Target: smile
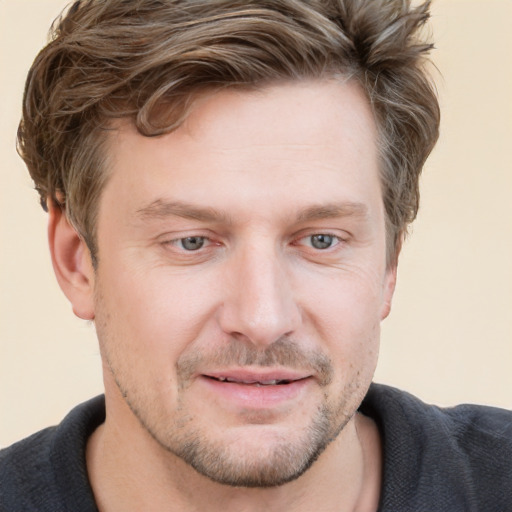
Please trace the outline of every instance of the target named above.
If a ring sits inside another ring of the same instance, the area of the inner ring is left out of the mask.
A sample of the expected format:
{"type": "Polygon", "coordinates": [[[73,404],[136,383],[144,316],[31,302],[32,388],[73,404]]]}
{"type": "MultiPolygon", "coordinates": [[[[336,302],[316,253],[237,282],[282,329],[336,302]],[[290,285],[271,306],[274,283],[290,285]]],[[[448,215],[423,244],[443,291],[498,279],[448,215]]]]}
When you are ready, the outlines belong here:
{"type": "MultiPolygon", "coordinates": [[[[207,377],[216,380],[220,382],[224,382],[240,384],[259,386],[268,386],[281,385],[288,384],[295,381],[288,379],[282,379],[260,380],[240,380],[235,378],[229,377],[215,377],[205,376],[207,377]]],[[[296,380],[301,380],[300,378],[296,380]]]]}
{"type": "Polygon", "coordinates": [[[310,387],[314,380],[312,375],[287,370],[255,371],[238,369],[210,372],[200,375],[199,380],[206,388],[211,398],[215,400],[220,399],[224,405],[229,404],[236,409],[241,408],[245,410],[259,410],[283,406],[299,400],[310,387]]]}

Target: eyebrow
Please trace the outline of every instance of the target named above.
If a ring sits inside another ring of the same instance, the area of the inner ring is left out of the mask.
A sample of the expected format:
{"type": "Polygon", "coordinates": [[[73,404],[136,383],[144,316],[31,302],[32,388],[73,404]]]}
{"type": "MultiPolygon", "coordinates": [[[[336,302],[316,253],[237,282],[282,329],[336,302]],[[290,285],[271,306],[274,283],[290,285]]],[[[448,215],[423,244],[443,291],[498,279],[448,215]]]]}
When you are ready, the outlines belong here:
{"type": "Polygon", "coordinates": [[[314,205],[301,212],[298,216],[298,222],[302,222],[319,220],[331,218],[354,217],[365,219],[369,217],[369,212],[368,208],[365,204],[357,202],[346,202],[344,203],[335,203],[323,205],[314,205]]]}
{"type": "Polygon", "coordinates": [[[231,217],[225,213],[210,207],[203,207],[180,201],[166,201],[162,199],[158,199],[146,206],[136,211],[137,215],[141,220],[164,219],[173,216],[204,222],[215,222],[232,223],[231,217]]]}
{"type": "MultiPolygon", "coordinates": [[[[163,219],[174,216],[202,222],[211,222],[233,224],[233,219],[229,214],[210,207],[204,207],[181,201],[168,201],[161,199],[157,199],[148,205],[136,211],[138,217],[144,221],[163,219]]],[[[331,203],[323,205],[313,205],[300,212],[297,216],[296,222],[300,223],[331,218],[354,217],[365,219],[369,216],[369,212],[368,208],[365,204],[357,202],[346,202],[342,203],[331,203]]]]}

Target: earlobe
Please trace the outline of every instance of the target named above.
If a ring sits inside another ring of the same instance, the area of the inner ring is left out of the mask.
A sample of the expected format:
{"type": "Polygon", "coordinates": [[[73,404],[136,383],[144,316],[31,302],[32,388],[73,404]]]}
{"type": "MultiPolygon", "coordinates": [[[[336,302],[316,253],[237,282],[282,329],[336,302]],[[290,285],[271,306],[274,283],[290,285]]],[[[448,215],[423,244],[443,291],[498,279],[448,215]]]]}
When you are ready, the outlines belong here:
{"type": "Polygon", "coordinates": [[[52,201],[48,200],[49,221],[48,230],[48,237],[54,271],[61,289],[72,304],[73,312],[80,318],[87,320],[94,320],[94,270],[92,266],[89,250],[86,244],[69,221],[63,209],[52,201]]]}

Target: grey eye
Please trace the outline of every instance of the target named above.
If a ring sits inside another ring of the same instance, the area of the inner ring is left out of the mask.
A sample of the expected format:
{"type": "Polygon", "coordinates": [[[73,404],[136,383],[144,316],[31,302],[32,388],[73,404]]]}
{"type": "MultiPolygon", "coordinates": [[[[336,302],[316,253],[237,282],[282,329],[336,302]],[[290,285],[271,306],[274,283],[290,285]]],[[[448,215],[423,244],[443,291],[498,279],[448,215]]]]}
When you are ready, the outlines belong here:
{"type": "Polygon", "coordinates": [[[206,239],[205,237],[196,236],[194,237],[188,237],[180,239],[180,242],[183,248],[188,251],[193,251],[198,250],[202,248],[204,244],[206,239]]]}
{"type": "Polygon", "coordinates": [[[313,235],[309,238],[311,238],[311,246],[317,249],[325,249],[331,247],[334,241],[335,236],[323,234],[319,234],[317,235],[313,235]]]}

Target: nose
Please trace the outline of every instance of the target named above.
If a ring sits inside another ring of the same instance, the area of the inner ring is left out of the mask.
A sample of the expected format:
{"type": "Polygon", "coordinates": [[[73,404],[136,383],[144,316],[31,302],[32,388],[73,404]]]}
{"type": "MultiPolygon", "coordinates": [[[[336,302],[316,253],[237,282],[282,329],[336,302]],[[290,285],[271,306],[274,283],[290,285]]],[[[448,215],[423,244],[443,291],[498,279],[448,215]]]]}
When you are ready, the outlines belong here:
{"type": "Polygon", "coordinates": [[[230,262],[225,284],[224,299],[219,314],[219,321],[221,329],[233,338],[246,340],[257,346],[264,348],[276,341],[283,336],[290,335],[297,329],[301,320],[301,312],[294,296],[290,271],[274,250],[252,248],[242,252],[235,260],[230,262]]]}

